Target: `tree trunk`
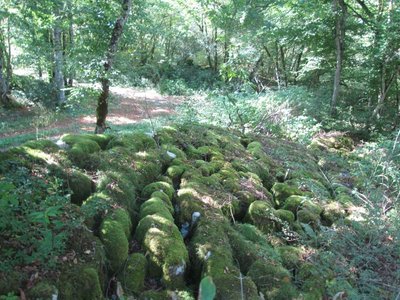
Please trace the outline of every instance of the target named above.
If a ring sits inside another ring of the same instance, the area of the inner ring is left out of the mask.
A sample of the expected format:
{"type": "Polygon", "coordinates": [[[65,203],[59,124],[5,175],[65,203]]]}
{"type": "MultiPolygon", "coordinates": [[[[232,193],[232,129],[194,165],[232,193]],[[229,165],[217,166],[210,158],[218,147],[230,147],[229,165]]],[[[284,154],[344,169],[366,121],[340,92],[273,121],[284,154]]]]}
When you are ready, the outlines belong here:
{"type": "MultiPolygon", "coordinates": [[[[69,62],[70,66],[71,66],[71,62],[72,53],[74,49],[75,41],[75,34],[73,24],[73,9],[72,7],[73,5],[71,0],[67,1],[68,9],[69,29],[69,62]]],[[[69,88],[73,86],[73,82],[75,78],[75,70],[73,67],[70,67],[69,73],[68,84],[69,88]]]]}
{"type": "Polygon", "coordinates": [[[104,132],[106,129],[106,119],[108,112],[108,105],[109,89],[110,85],[109,76],[110,71],[113,65],[113,61],[118,49],[118,42],[123,32],[123,28],[125,24],[128,17],[131,6],[131,0],[123,0],[122,5],[122,12],[120,16],[115,23],[112,33],[106,56],[106,60],[104,64],[104,71],[102,79],[101,77],[102,88],[102,92],[98,99],[97,110],[97,119],[95,133],[99,134],[104,132]]]}
{"type": "Polygon", "coordinates": [[[334,2],[333,4],[334,12],[336,15],[336,24],[335,28],[336,34],[335,38],[336,52],[336,67],[334,81],[333,92],[331,100],[331,115],[335,115],[337,111],[337,105],[340,89],[340,83],[342,71],[343,58],[344,50],[345,28],[345,24],[347,9],[346,5],[343,0],[333,0],[334,2]]]}
{"type": "Polygon", "coordinates": [[[57,97],[57,104],[59,105],[65,103],[64,79],[63,72],[63,58],[62,35],[62,31],[59,25],[54,26],[54,84],[56,89],[57,97]]]}
{"type": "Polygon", "coordinates": [[[8,79],[9,79],[9,71],[11,67],[12,66],[7,66],[7,62],[11,62],[10,61],[7,56],[7,53],[3,32],[0,31],[0,104],[7,106],[10,104],[9,98],[10,94],[10,90],[9,87],[10,87],[8,79]]]}

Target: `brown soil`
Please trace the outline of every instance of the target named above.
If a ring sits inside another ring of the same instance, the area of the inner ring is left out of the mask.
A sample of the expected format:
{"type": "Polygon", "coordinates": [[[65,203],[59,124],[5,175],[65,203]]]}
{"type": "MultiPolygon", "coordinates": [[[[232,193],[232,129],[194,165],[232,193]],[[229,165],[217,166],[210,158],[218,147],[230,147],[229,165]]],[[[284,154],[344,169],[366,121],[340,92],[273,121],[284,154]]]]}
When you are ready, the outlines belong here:
{"type": "MultiPolygon", "coordinates": [[[[131,88],[113,87],[110,92],[114,98],[109,105],[109,112],[107,118],[107,124],[112,130],[114,125],[126,125],[135,124],[152,117],[165,116],[174,114],[176,106],[183,101],[183,97],[169,96],[164,96],[153,90],[144,90],[136,88],[131,88]]],[[[66,133],[89,132],[94,132],[96,120],[95,111],[95,102],[93,108],[93,113],[89,115],[81,115],[77,117],[64,118],[53,122],[46,126],[40,127],[40,131],[55,129],[60,129],[60,132],[66,133]]],[[[14,122],[22,118],[33,118],[34,112],[28,109],[22,109],[8,114],[2,117],[2,122],[14,122]]],[[[36,133],[35,125],[31,127],[12,132],[0,133],[0,138],[17,136],[21,134],[36,133]]]]}

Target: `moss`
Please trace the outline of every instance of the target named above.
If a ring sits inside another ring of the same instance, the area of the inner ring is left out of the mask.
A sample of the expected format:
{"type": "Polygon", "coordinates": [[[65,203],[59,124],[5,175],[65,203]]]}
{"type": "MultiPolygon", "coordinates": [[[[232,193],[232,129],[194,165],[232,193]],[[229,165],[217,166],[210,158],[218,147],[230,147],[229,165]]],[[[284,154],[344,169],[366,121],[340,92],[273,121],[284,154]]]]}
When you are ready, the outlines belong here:
{"type": "Polygon", "coordinates": [[[54,152],[58,150],[59,149],[57,145],[53,142],[49,140],[31,140],[33,141],[29,141],[23,144],[24,147],[27,147],[33,149],[41,150],[47,152],[54,152]]]}
{"type": "Polygon", "coordinates": [[[111,216],[111,219],[117,221],[122,227],[124,231],[127,238],[129,239],[129,238],[131,234],[132,224],[130,216],[127,210],[123,209],[124,208],[119,208],[115,210],[114,210],[111,216]]]}
{"type": "Polygon", "coordinates": [[[100,151],[102,149],[101,148],[98,143],[89,136],[85,135],[75,135],[67,134],[69,135],[64,135],[61,139],[70,146],[69,152],[73,157],[76,160],[83,159],[89,154],[100,151]],[[79,157],[82,156],[84,157],[79,157]]]}
{"type": "Polygon", "coordinates": [[[245,224],[247,223],[243,224],[237,224],[235,227],[240,233],[242,235],[248,240],[254,243],[258,243],[264,241],[266,241],[266,238],[264,234],[256,227],[250,224],[245,224]]]}
{"type": "Polygon", "coordinates": [[[175,144],[175,143],[177,140],[177,136],[179,135],[179,131],[173,126],[163,126],[157,130],[155,138],[161,145],[168,144],[175,144]]]}
{"type": "Polygon", "coordinates": [[[101,175],[98,185],[97,190],[98,192],[102,192],[109,196],[114,202],[128,209],[131,214],[135,210],[137,206],[136,201],[136,189],[134,184],[126,174],[121,172],[106,172],[101,175]]]}
{"type": "Polygon", "coordinates": [[[170,199],[167,194],[161,191],[156,191],[151,194],[151,198],[149,200],[152,198],[158,198],[162,200],[170,211],[172,215],[174,211],[174,209],[172,203],[170,199]]]}
{"type": "Polygon", "coordinates": [[[135,254],[130,255],[128,259],[122,272],[118,273],[118,277],[122,284],[125,292],[126,292],[130,295],[139,295],[144,289],[144,283],[146,275],[147,269],[147,261],[146,257],[142,254],[138,253],[133,253],[135,254]]]}
{"type": "Polygon", "coordinates": [[[298,299],[299,293],[295,286],[293,284],[287,283],[289,284],[283,284],[278,288],[274,288],[271,290],[266,292],[267,299],[281,300],[294,299],[298,299]]]}
{"type": "Polygon", "coordinates": [[[41,281],[33,286],[28,292],[27,295],[30,299],[51,299],[53,294],[56,294],[57,290],[57,289],[54,285],[50,283],[45,281],[41,281]]]}
{"type": "Polygon", "coordinates": [[[302,203],[302,209],[306,209],[312,212],[317,215],[320,215],[324,209],[319,205],[320,204],[314,201],[308,200],[302,203]]]}
{"type": "Polygon", "coordinates": [[[346,215],[343,206],[338,202],[333,202],[326,204],[323,208],[322,216],[322,220],[329,226],[331,225],[340,219],[345,218],[346,215]]]}
{"type": "Polygon", "coordinates": [[[317,295],[324,295],[325,278],[321,272],[318,267],[311,263],[303,263],[300,268],[297,275],[297,280],[301,285],[301,289],[306,292],[317,295]]]}
{"type": "Polygon", "coordinates": [[[83,203],[81,207],[81,211],[85,219],[85,223],[89,229],[94,230],[100,225],[101,220],[100,218],[106,214],[106,211],[108,211],[114,203],[108,195],[103,192],[98,192],[93,194],[85,201],[83,203]]]}
{"type": "Polygon", "coordinates": [[[141,219],[147,216],[147,215],[151,215],[156,214],[171,221],[173,221],[174,220],[170,210],[168,208],[164,201],[163,201],[159,198],[152,198],[142,204],[140,210],[140,214],[139,218],[141,219]]]}
{"type": "Polygon", "coordinates": [[[185,284],[184,277],[189,259],[188,257],[188,253],[179,230],[175,224],[170,220],[158,215],[149,215],[141,219],[135,233],[136,237],[142,244],[144,248],[148,251],[149,255],[150,264],[161,271],[164,284],[168,287],[173,288],[183,287],[185,284]]]}
{"type": "Polygon", "coordinates": [[[144,151],[157,148],[157,146],[156,142],[153,138],[148,135],[147,135],[143,133],[138,132],[131,134],[127,134],[121,135],[116,137],[111,140],[107,147],[109,149],[114,147],[121,146],[137,152],[140,151],[144,151]]]}
{"type": "Polygon", "coordinates": [[[99,144],[102,150],[105,150],[107,147],[109,143],[114,137],[114,136],[107,134],[85,134],[84,136],[87,138],[92,140],[99,144]]]}
{"type": "Polygon", "coordinates": [[[275,216],[276,216],[283,221],[289,223],[287,224],[291,224],[295,221],[295,217],[293,213],[293,212],[287,210],[281,209],[274,211],[275,216]]]}
{"type": "Polygon", "coordinates": [[[107,257],[109,261],[112,270],[115,271],[119,270],[124,263],[128,256],[129,244],[124,229],[120,223],[114,220],[111,220],[107,218],[103,222],[100,229],[100,237],[104,245],[107,257]]]}
{"type": "Polygon", "coordinates": [[[159,151],[154,150],[152,151],[140,152],[136,153],[133,157],[135,161],[134,164],[134,169],[137,175],[137,180],[136,184],[137,190],[141,190],[147,185],[157,180],[161,174],[163,169],[167,163],[163,161],[159,151]]]}
{"type": "Polygon", "coordinates": [[[221,274],[212,278],[216,286],[216,299],[226,300],[237,299],[242,299],[242,292],[244,297],[243,299],[254,300],[259,300],[260,298],[258,294],[257,288],[254,282],[248,277],[244,277],[242,281],[243,291],[242,291],[241,282],[239,278],[238,278],[240,274],[239,271],[237,275],[231,274],[221,274]]]}
{"type": "Polygon", "coordinates": [[[164,193],[168,195],[169,199],[172,200],[175,191],[174,188],[171,186],[172,185],[165,182],[153,182],[145,187],[142,192],[142,196],[145,198],[149,198],[153,192],[158,191],[164,192],[164,193]]]}
{"type": "Polygon", "coordinates": [[[191,222],[192,215],[194,212],[198,212],[203,213],[203,208],[199,199],[196,191],[190,188],[183,188],[178,191],[177,203],[178,205],[178,211],[177,211],[180,223],[191,222]]]}
{"type": "Polygon", "coordinates": [[[94,300],[103,299],[103,293],[101,289],[101,286],[98,275],[95,269],[90,267],[86,267],[78,268],[75,267],[75,270],[69,271],[61,275],[61,278],[58,286],[61,298],[64,299],[89,300],[94,300]]]}
{"type": "Polygon", "coordinates": [[[346,207],[352,206],[354,201],[352,197],[346,193],[340,193],[336,195],[336,199],[335,200],[341,204],[346,207]]]}
{"type": "Polygon", "coordinates": [[[266,157],[266,155],[264,151],[263,152],[263,147],[261,143],[259,142],[255,141],[248,144],[247,149],[247,151],[253,155],[256,159],[260,159],[266,157]]]}
{"type": "Polygon", "coordinates": [[[266,201],[254,201],[250,206],[247,214],[244,220],[247,220],[253,224],[259,229],[265,233],[269,233],[273,231],[276,227],[275,220],[276,222],[275,211],[270,203],[266,201]]]}
{"type": "Polygon", "coordinates": [[[275,183],[272,188],[272,190],[276,204],[279,206],[283,204],[287,198],[293,195],[301,195],[303,194],[298,188],[290,186],[284,183],[275,183]]]}
{"type": "Polygon", "coordinates": [[[171,144],[163,144],[161,148],[169,152],[174,154],[177,159],[183,160],[187,160],[187,157],[184,151],[171,144]]]}
{"type": "Polygon", "coordinates": [[[172,165],[174,166],[170,166],[167,170],[166,173],[171,179],[175,180],[179,180],[182,175],[186,170],[186,167],[183,165],[172,165]]]}
{"type": "Polygon", "coordinates": [[[317,226],[320,222],[320,216],[314,212],[308,209],[302,209],[297,212],[297,220],[302,223],[309,224],[313,226],[317,226]]]}
{"type": "Polygon", "coordinates": [[[303,203],[309,200],[309,198],[303,196],[294,195],[290,196],[284,201],[282,209],[288,210],[294,213],[298,213],[296,212],[301,208],[303,203]]]}
{"type": "Polygon", "coordinates": [[[234,259],[239,263],[240,269],[243,274],[247,274],[249,268],[259,257],[257,250],[253,242],[247,240],[238,232],[234,230],[230,230],[227,232],[233,253],[234,259]]]}
{"type": "Polygon", "coordinates": [[[311,148],[334,150],[351,151],[354,147],[354,142],[351,138],[346,136],[342,133],[336,132],[331,132],[329,133],[323,134],[317,135],[319,136],[314,137],[310,145],[311,148]]]}
{"type": "Polygon", "coordinates": [[[264,260],[258,260],[252,264],[247,275],[254,281],[260,291],[267,294],[275,289],[280,290],[275,292],[276,296],[272,299],[286,299],[281,297],[281,294],[285,293],[285,289],[288,287],[291,282],[291,276],[288,270],[281,265],[275,262],[266,263],[264,260]]]}
{"type": "Polygon", "coordinates": [[[301,264],[302,260],[302,256],[303,252],[301,248],[297,247],[289,246],[280,246],[282,247],[277,247],[277,250],[281,258],[283,266],[289,270],[298,269],[301,264]]]}
{"type": "Polygon", "coordinates": [[[91,194],[93,191],[93,184],[90,178],[81,172],[76,170],[72,171],[68,173],[67,183],[72,192],[71,198],[71,202],[77,205],[81,205],[91,194]]]}

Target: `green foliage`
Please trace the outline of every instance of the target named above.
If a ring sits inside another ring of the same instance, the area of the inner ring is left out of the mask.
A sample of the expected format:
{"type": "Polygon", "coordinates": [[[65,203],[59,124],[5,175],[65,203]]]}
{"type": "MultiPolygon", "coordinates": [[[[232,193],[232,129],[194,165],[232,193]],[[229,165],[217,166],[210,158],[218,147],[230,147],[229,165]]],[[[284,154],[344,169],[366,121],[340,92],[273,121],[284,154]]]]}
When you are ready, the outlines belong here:
{"type": "Polygon", "coordinates": [[[62,180],[48,175],[38,173],[40,169],[32,172],[26,168],[11,161],[6,161],[3,168],[8,164],[6,173],[2,174],[0,178],[0,228],[3,243],[1,257],[2,262],[1,271],[6,272],[17,266],[38,263],[43,269],[54,269],[58,263],[58,257],[63,254],[66,248],[66,242],[74,229],[80,226],[80,219],[69,203],[69,197],[64,194],[62,180]],[[8,239],[9,243],[4,244],[8,239]]]}

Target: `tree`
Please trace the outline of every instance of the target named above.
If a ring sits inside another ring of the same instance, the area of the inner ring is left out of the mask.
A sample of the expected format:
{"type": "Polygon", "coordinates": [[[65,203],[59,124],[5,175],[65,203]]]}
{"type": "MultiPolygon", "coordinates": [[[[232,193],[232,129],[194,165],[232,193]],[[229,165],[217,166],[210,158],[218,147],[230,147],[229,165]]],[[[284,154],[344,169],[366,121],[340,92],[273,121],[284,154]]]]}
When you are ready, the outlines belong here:
{"type": "Polygon", "coordinates": [[[115,22],[108,48],[106,55],[106,59],[104,65],[104,72],[102,78],[100,79],[102,86],[102,91],[98,99],[97,110],[97,117],[95,133],[103,133],[106,129],[106,119],[108,112],[108,100],[109,96],[110,80],[109,78],[111,69],[112,69],[114,58],[117,52],[118,48],[118,43],[121,37],[123,32],[123,28],[128,18],[132,2],[131,0],[122,0],[122,10],[121,15],[115,22]]]}
{"type": "Polygon", "coordinates": [[[333,0],[333,8],[335,15],[336,20],[335,31],[336,58],[336,69],[334,79],[333,93],[331,101],[331,114],[334,115],[336,114],[336,110],[337,102],[340,90],[340,83],[342,72],[342,68],[344,52],[345,28],[345,23],[347,11],[347,7],[343,0],[333,0]]]}

